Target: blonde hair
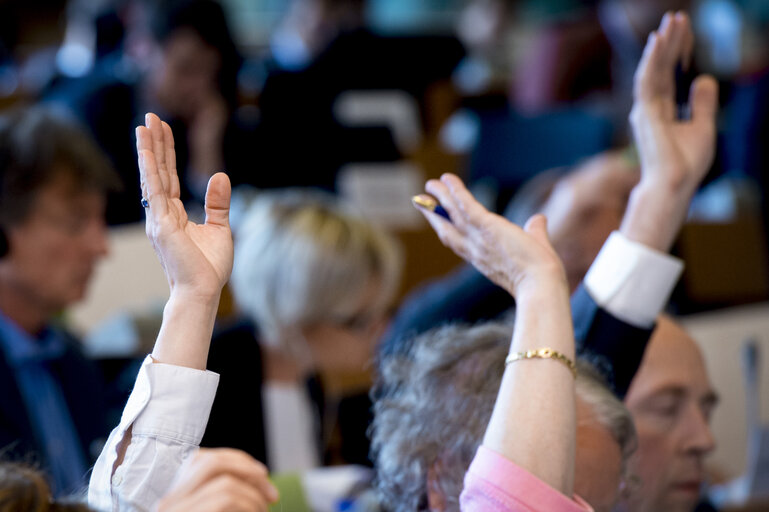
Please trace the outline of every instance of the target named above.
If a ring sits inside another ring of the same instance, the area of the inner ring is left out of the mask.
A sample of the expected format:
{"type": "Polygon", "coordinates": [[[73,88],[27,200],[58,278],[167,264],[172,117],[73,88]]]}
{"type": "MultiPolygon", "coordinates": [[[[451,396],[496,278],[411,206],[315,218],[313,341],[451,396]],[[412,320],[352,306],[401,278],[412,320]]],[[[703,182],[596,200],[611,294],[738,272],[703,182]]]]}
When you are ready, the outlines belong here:
{"type": "Polygon", "coordinates": [[[265,343],[286,345],[301,327],[329,321],[347,322],[361,312],[361,305],[370,292],[372,281],[379,286],[370,313],[383,313],[400,284],[401,257],[399,249],[389,236],[369,222],[352,213],[333,196],[318,191],[302,190],[259,192],[245,215],[235,235],[235,253],[231,284],[236,303],[243,312],[256,322],[265,343]]]}

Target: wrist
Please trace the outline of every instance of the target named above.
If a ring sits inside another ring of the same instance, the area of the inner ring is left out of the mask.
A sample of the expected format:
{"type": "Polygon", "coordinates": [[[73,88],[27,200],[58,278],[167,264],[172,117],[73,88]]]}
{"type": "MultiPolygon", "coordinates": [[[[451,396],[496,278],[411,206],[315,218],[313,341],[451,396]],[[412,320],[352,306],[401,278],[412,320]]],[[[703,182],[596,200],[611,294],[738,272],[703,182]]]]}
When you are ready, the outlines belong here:
{"type": "Polygon", "coordinates": [[[661,252],[669,252],[676,237],[686,217],[693,192],[689,186],[678,181],[653,180],[649,179],[641,182],[633,189],[629,198],[627,208],[620,227],[620,232],[628,239],[634,241],[661,252]]]}
{"type": "Polygon", "coordinates": [[[170,305],[182,304],[189,308],[193,308],[199,311],[206,310],[217,310],[221,295],[221,288],[216,291],[185,286],[181,287],[176,286],[171,290],[168,301],[170,305]]]}
{"type": "Polygon", "coordinates": [[[553,297],[563,296],[568,299],[569,293],[569,285],[564,270],[561,268],[551,269],[537,273],[528,274],[515,285],[515,294],[516,302],[535,302],[541,299],[552,300],[553,297]]]}

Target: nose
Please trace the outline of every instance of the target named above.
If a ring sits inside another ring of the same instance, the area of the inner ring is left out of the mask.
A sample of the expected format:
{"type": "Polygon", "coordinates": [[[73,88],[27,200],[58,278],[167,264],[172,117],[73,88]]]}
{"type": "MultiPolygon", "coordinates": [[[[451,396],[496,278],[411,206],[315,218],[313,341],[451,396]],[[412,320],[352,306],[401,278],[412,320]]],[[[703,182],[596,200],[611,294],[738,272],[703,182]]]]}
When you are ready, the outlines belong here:
{"type": "Polygon", "coordinates": [[[100,259],[106,256],[109,252],[109,248],[108,231],[106,223],[102,215],[100,217],[92,219],[89,224],[89,229],[85,230],[86,239],[85,243],[89,253],[94,259],[100,259]]]}
{"type": "Polygon", "coordinates": [[[685,443],[685,451],[689,453],[693,453],[704,456],[714,450],[715,446],[715,441],[706,416],[700,408],[696,405],[692,404],[687,411],[685,443]]]}

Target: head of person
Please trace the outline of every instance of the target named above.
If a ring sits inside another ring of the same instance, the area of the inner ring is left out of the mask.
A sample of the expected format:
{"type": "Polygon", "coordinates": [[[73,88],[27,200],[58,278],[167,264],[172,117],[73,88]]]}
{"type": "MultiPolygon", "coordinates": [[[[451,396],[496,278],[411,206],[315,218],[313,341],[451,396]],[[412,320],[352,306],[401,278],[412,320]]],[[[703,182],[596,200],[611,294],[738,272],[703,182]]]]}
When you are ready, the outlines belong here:
{"type": "Polygon", "coordinates": [[[74,502],[53,501],[51,490],[43,475],[38,471],[28,466],[15,463],[0,463],[0,511],[9,512],[21,511],[30,512],[86,512],[90,510],[85,504],[74,502]]]}
{"type": "Polygon", "coordinates": [[[640,479],[639,488],[634,489],[627,501],[627,509],[636,512],[646,512],[662,510],[674,512],[690,512],[695,509],[704,475],[704,457],[716,447],[709,425],[710,415],[717,402],[717,397],[710,383],[702,354],[694,340],[670,318],[661,316],[644,355],[643,361],[629,388],[625,402],[633,417],[638,434],[639,448],[630,463],[631,472],[640,479]]]}
{"type": "Polygon", "coordinates": [[[237,100],[237,74],[240,67],[241,59],[231,34],[224,10],[219,2],[212,0],[175,0],[168,2],[159,2],[156,9],[149,12],[156,57],[152,60],[155,64],[148,73],[153,96],[169,116],[189,121],[209,102],[212,96],[220,96],[232,108],[237,100]]]}
{"type": "MultiPolygon", "coordinates": [[[[501,381],[512,333],[512,327],[498,323],[488,323],[471,327],[452,325],[427,332],[415,339],[408,354],[389,357],[380,362],[380,374],[373,392],[375,417],[372,429],[372,450],[375,455],[378,479],[377,486],[382,503],[388,510],[399,511],[413,510],[458,511],[464,475],[481,442],[492,412],[501,381]]],[[[625,461],[634,448],[635,434],[630,416],[620,401],[616,399],[589,365],[580,361],[577,382],[577,442],[575,491],[598,511],[609,511],[617,499],[625,461]]]]}
{"type": "Polygon", "coordinates": [[[263,343],[268,347],[278,348],[323,371],[360,371],[372,357],[373,345],[385,325],[385,314],[400,283],[401,255],[394,241],[379,228],[347,209],[338,198],[318,191],[290,190],[258,193],[235,233],[235,253],[231,284],[236,303],[245,314],[255,321],[263,343]]]}
{"type": "Polygon", "coordinates": [[[559,170],[552,170],[539,174],[524,185],[515,196],[507,208],[505,216],[516,224],[523,225],[533,213],[542,213],[548,218],[548,233],[552,244],[564,264],[571,289],[575,289],[581,281],[609,235],[620,226],[630,193],[640,177],[638,163],[622,151],[612,150],[591,157],[564,174],[559,170]]]}
{"type": "Polygon", "coordinates": [[[4,296],[16,306],[32,308],[38,314],[51,315],[83,297],[96,263],[108,252],[104,212],[107,192],[119,187],[119,181],[106,158],[82,128],[61,114],[39,106],[10,112],[0,116],[0,229],[5,248],[0,246],[0,283],[4,296]]]}

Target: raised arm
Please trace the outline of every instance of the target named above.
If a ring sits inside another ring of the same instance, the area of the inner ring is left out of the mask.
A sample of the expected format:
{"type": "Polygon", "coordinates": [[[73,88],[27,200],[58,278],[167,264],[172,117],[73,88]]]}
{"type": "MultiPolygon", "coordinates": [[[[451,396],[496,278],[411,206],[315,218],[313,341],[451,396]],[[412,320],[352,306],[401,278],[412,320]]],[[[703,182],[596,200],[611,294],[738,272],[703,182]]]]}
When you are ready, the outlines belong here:
{"type": "Polygon", "coordinates": [[[232,269],[233,245],[229,222],[230,185],[228,177],[220,172],[211,177],[206,193],[205,207],[206,219],[204,225],[190,222],[180,198],[180,186],[177,171],[173,136],[170,127],[153,114],[148,114],[146,126],[137,127],[137,144],[142,194],[149,204],[146,210],[146,232],[159,258],[169,282],[170,296],[165,308],[162,326],[153,351],[153,358],[158,362],[204,370],[216,313],[222,288],[229,278],[232,269]]]}
{"type": "MultiPolygon", "coordinates": [[[[518,306],[515,329],[511,345],[511,354],[548,347],[574,361],[574,345],[569,307],[568,286],[562,264],[548,241],[544,216],[533,216],[523,230],[499,215],[488,212],[476,201],[456,176],[446,174],[440,179],[427,182],[426,190],[438,198],[451,217],[451,223],[426,210],[422,210],[444,244],[471,263],[481,272],[516,298],[518,306]]],[[[525,359],[507,365],[493,412],[482,445],[506,458],[566,496],[572,495],[574,472],[575,424],[574,376],[568,366],[552,359],[525,359]],[[547,447],[547,455],[543,456],[542,447],[547,447]]]]}
{"type": "Polygon", "coordinates": [[[176,169],[173,137],[169,126],[153,114],[147,114],[146,126],[136,128],[142,196],[146,212],[146,231],[169,281],[170,297],[165,307],[162,325],[151,357],[143,364],[119,425],[112,432],[93,470],[89,487],[89,504],[97,510],[199,510],[266,511],[269,503],[277,499],[277,493],[268,481],[266,468],[245,453],[235,450],[198,450],[218,385],[218,375],[205,371],[210,341],[221,291],[232,271],[233,243],[228,219],[230,195],[230,180],[222,173],[211,176],[206,193],[206,223],[197,224],[189,220],[180,198],[180,186],[176,169]]]}
{"type": "Polygon", "coordinates": [[[651,33],[634,77],[634,104],[629,117],[641,164],[642,177],[638,185],[633,189],[620,231],[630,239],[662,252],[669,251],[685,219],[691,199],[710,168],[714,157],[716,129],[715,124],[718,105],[718,85],[713,77],[704,75],[697,77],[691,85],[689,103],[690,119],[680,119],[676,103],[675,68],[680,63],[688,69],[693,49],[693,35],[688,16],[682,12],[665,14],[658,30],[651,33]]]}

